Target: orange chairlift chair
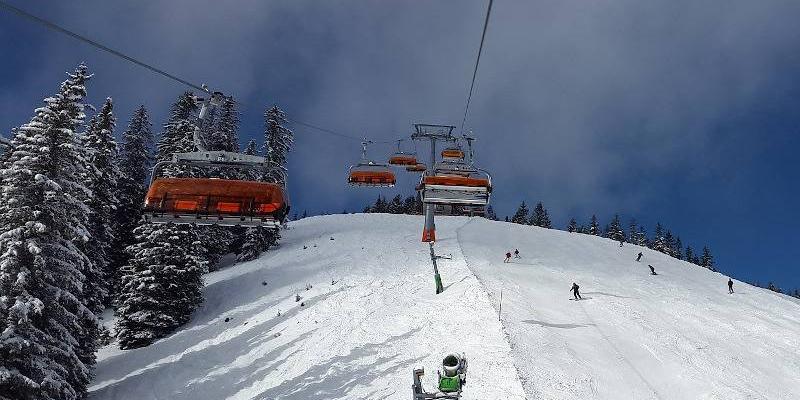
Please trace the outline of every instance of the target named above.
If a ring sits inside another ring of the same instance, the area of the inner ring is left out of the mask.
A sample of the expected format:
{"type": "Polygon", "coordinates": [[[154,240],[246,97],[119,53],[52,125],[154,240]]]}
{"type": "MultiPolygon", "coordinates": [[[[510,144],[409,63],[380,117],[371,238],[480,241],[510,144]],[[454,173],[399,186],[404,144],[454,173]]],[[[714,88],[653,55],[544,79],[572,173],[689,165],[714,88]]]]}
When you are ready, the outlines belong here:
{"type": "Polygon", "coordinates": [[[463,163],[444,161],[435,165],[433,170],[425,171],[416,190],[420,191],[423,203],[454,206],[467,206],[482,207],[488,205],[492,190],[491,175],[487,172],[463,163]]]}
{"type": "Polygon", "coordinates": [[[460,161],[465,159],[465,153],[460,146],[456,142],[452,145],[447,147],[441,151],[441,156],[445,161],[449,160],[450,161],[460,161]]]}
{"type": "Polygon", "coordinates": [[[367,159],[366,154],[367,145],[372,141],[364,141],[362,144],[362,153],[361,160],[357,164],[350,167],[348,175],[348,183],[353,186],[368,187],[391,187],[395,185],[396,181],[396,177],[387,164],[377,163],[371,160],[367,159]]]}
{"type": "Polygon", "coordinates": [[[395,166],[416,166],[417,164],[416,153],[406,153],[402,151],[401,146],[401,142],[404,140],[399,138],[397,146],[397,152],[392,155],[389,159],[388,164],[395,166]]]}
{"type": "Polygon", "coordinates": [[[150,223],[169,223],[185,224],[262,227],[269,229],[278,229],[285,220],[289,210],[288,197],[284,187],[280,184],[256,181],[199,177],[160,177],[161,172],[169,165],[185,166],[194,170],[208,168],[219,170],[229,168],[236,169],[265,170],[267,161],[262,157],[224,151],[207,151],[199,133],[199,127],[210,105],[217,105],[224,97],[218,92],[210,93],[211,97],[203,101],[194,138],[198,151],[173,154],[171,160],[158,162],[154,167],[150,186],[144,203],[144,218],[150,223]]]}

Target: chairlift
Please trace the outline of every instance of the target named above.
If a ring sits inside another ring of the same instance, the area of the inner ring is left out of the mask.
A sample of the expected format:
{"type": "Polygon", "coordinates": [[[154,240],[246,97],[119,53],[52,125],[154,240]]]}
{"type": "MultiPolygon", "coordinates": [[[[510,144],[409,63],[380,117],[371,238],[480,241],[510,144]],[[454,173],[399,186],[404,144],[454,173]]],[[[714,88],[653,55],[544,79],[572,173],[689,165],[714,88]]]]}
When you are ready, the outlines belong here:
{"type": "Polygon", "coordinates": [[[435,164],[433,170],[425,171],[416,190],[420,191],[423,203],[428,204],[455,206],[469,206],[482,207],[488,205],[492,189],[491,176],[488,172],[463,163],[446,161],[435,164]]]}
{"type": "Polygon", "coordinates": [[[414,166],[417,164],[416,153],[406,153],[402,151],[401,146],[402,139],[399,140],[397,140],[397,152],[392,155],[389,159],[389,164],[395,166],[414,166]]]}
{"type": "Polygon", "coordinates": [[[267,161],[264,157],[224,151],[207,151],[200,135],[200,126],[210,106],[218,105],[224,97],[218,92],[213,93],[207,92],[210,96],[206,100],[198,99],[202,104],[194,134],[193,140],[198,151],[173,154],[170,160],[159,162],[154,166],[150,185],[144,204],[144,218],[148,223],[159,223],[260,227],[270,229],[278,229],[285,220],[289,210],[288,198],[284,187],[278,184],[265,182],[204,177],[164,177],[160,176],[164,168],[170,165],[183,166],[193,169],[214,169],[227,168],[239,170],[244,169],[266,170],[267,161]]]}
{"type": "Polygon", "coordinates": [[[348,183],[353,186],[370,187],[391,187],[395,185],[396,179],[394,174],[387,164],[380,163],[367,159],[366,155],[367,145],[373,142],[365,140],[362,144],[362,153],[361,160],[357,164],[350,167],[348,177],[348,183]]]}
{"type": "Polygon", "coordinates": [[[416,163],[418,164],[408,166],[406,167],[406,171],[411,172],[423,172],[427,170],[427,166],[425,164],[421,163],[416,163]]]}
{"type": "Polygon", "coordinates": [[[441,152],[442,160],[459,161],[465,159],[465,153],[454,139],[454,144],[445,148],[441,152]]]}

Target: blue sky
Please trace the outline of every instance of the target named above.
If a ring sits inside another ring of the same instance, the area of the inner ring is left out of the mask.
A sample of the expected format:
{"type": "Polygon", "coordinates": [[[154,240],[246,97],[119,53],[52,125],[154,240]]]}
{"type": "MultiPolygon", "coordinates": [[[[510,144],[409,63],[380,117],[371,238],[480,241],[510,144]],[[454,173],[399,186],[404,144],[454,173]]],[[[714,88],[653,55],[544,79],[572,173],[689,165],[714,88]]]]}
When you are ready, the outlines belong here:
{"type": "MultiPolygon", "coordinates": [[[[800,220],[797,202],[800,169],[797,100],[800,96],[800,3],[793,1],[656,1],[612,0],[595,1],[502,1],[495,3],[467,126],[477,138],[477,161],[495,177],[494,205],[499,215],[512,214],[519,201],[543,201],[560,227],[572,216],[585,223],[594,212],[606,223],[614,213],[636,218],[651,231],[658,220],[695,247],[711,246],[720,269],[742,279],[799,287],[800,231],[793,226],[800,220]]],[[[486,3],[478,1],[398,2],[329,1],[242,1],[237,3],[181,0],[168,2],[77,2],[11,1],[18,6],[194,82],[203,82],[242,101],[242,140],[261,136],[263,108],[277,103],[294,118],[348,134],[386,140],[409,134],[414,121],[460,125],[486,3]]],[[[84,60],[95,74],[89,87],[90,101],[98,105],[107,95],[114,98],[121,127],[139,103],[148,106],[158,132],[170,104],[184,87],[3,11],[0,17],[0,127],[4,132],[27,121],[43,97],[55,91],[65,72],[84,60]]],[[[295,209],[317,213],[359,209],[379,195],[412,194],[413,177],[404,175],[395,189],[357,190],[346,186],[346,167],[358,158],[358,143],[295,126],[296,146],[290,160],[290,189],[295,209]]],[[[375,146],[373,155],[387,156],[392,146],[375,146]]]]}

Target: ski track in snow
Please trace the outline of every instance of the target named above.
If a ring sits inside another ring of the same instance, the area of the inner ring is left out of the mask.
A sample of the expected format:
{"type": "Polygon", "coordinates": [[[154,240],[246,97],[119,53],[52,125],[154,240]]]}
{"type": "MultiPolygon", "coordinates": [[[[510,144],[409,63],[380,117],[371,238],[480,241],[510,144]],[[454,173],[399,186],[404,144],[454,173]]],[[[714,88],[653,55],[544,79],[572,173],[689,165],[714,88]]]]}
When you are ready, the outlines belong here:
{"type": "Polygon", "coordinates": [[[488,221],[478,219],[458,232],[470,267],[490,293],[494,306],[498,308],[499,294],[503,290],[502,320],[514,349],[514,356],[528,399],[800,399],[800,357],[797,352],[800,317],[798,300],[736,282],[740,295],[729,296],[725,287],[726,277],[632,244],[621,248],[613,241],[591,236],[488,221]],[[566,301],[572,281],[579,282],[585,301],[566,301]],[[518,247],[523,259],[504,265],[501,254],[518,247]],[[650,276],[647,263],[653,264],[661,275],[650,276]],[[640,264],[632,260],[640,250],[646,255],[640,264]]]}
{"type": "MultiPolygon", "coordinates": [[[[525,399],[525,394],[515,372],[510,349],[489,300],[464,262],[443,260],[439,266],[447,288],[444,293],[436,296],[427,245],[419,242],[422,217],[374,215],[312,217],[292,224],[292,229],[285,231],[281,246],[258,259],[206,275],[205,302],[186,327],[146,348],[124,351],[108,346],[98,354],[97,375],[90,389],[93,399],[410,399],[412,368],[425,367],[425,387],[435,388],[436,370],[448,352],[465,352],[471,365],[464,399],[525,399]],[[298,293],[305,305],[294,301],[298,293]]],[[[436,250],[440,253],[457,252],[454,230],[444,230],[436,250]]],[[[463,224],[464,219],[454,219],[452,223],[463,224]]]]}
{"type": "Polygon", "coordinates": [[[184,328],[144,349],[124,351],[108,346],[100,350],[91,399],[410,399],[412,368],[425,367],[425,386],[432,389],[441,360],[448,352],[465,352],[469,360],[468,381],[463,399],[627,399],[642,400],[703,399],[800,399],[800,301],[737,282],[734,295],[727,295],[726,277],[643,248],[596,237],[466,217],[437,217],[437,254],[453,256],[438,263],[446,291],[436,296],[427,244],[420,243],[422,216],[360,214],[313,217],[292,223],[280,246],[258,259],[206,275],[205,302],[184,328]],[[570,301],[572,281],[579,283],[585,301],[570,301]],[[503,264],[504,253],[518,247],[523,257],[503,264]],[[651,276],[646,264],[653,264],[660,275],[651,276]],[[637,252],[644,252],[643,262],[634,262],[637,252]],[[502,315],[498,318],[502,290],[502,315]]]}

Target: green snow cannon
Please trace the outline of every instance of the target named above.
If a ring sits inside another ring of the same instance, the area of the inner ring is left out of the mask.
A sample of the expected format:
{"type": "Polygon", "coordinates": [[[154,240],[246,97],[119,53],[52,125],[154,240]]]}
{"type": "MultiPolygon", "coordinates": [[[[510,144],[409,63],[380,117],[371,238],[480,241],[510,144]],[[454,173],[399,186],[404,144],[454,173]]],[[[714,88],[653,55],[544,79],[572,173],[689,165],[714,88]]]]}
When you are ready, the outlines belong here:
{"type": "Polygon", "coordinates": [[[456,393],[461,392],[463,386],[466,382],[466,358],[454,354],[450,354],[443,359],[443,370],[444,374],[439,373],[439,390],[444,393],[456,393]]]}

